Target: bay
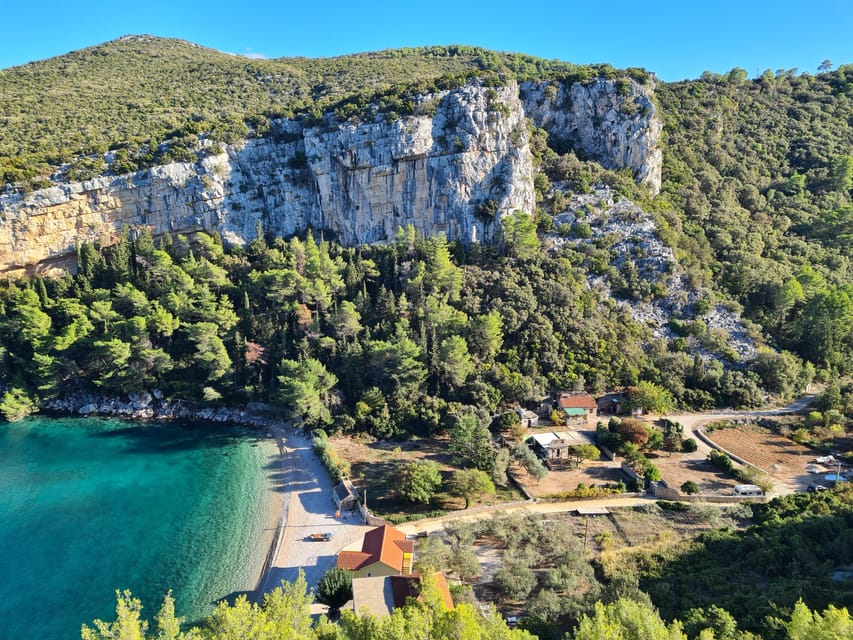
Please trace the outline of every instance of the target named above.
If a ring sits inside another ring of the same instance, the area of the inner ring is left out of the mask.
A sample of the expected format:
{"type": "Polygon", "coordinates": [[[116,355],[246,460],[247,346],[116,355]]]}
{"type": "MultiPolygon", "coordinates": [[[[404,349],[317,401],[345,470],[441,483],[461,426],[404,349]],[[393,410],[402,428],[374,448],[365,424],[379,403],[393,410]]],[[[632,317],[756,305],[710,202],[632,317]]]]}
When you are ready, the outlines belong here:
{"type": "Polygon", "coordinates": [[[81,624],[114,619],[115,589],[129,589],[143,601],[145,617],[152,618],[169,588],[174,591],[177,613],[191,621],[209,615],[218,599],[253,588],[266,548],[263,541],[268,507],[267,481],[264,468],[270,461],[271,449],[238,427],[170,423],[145,425],[103,419],[41,418],[0,426],[0,639],[9,640],[36,638],[79,639],[81,624]]]}

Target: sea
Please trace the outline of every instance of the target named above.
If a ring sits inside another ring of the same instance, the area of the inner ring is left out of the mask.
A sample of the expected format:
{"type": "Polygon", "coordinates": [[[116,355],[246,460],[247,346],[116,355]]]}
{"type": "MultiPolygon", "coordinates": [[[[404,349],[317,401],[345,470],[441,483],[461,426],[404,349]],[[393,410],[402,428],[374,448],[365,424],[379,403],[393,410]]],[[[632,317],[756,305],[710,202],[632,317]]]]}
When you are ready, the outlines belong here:
{"type": "Polygon", "coordinates": [[[18,423],[0,423],[0,640],[80,639],[81,624],[115,619],[116,590],[128,590],[143,602],[143,616],[153,620],[165,593],[172,589],[178,615],[193,623],[210,614],[218,601],[253,590],[268,547],[269,475],[274,465],[274,450],[255,433],[236,426],[177,423],[135,423],[109,419],[79,418],[31,418],[18,423]]]}

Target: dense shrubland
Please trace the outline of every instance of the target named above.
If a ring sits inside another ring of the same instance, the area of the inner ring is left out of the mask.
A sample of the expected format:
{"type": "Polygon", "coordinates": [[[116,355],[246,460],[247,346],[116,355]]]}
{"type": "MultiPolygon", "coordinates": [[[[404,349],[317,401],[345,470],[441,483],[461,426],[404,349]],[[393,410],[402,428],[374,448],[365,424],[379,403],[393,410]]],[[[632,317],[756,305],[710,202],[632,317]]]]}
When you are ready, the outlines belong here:
{"type": "Polygon", "coordinates": [[[344,117],[363,115],[370,102],[386,117],[411,113],[415,108],[414,95],[459,86],[469,77],[480,75],[502,82],[511,77],[589,81],[599,77],[632,77],[644,82],[649,75],[640,69],[618,71],[609,65],[582,66],[517,54],[506,54],[468,46],[409,48],[322,59],[288,58],[273,60],[249,59],[204,48],[188,42],[145,36],[131,36],[42,61],[0,71],[0,184],[19,183],[29,188],[45,185],[47,176],[67,162],[66,179],[86,179],[105,171],[104,154],[112,150],[110,169],[119,174],[170,161],[194,161],[198,154],[215,150],[218,145],[200,146],[200,141],[225,143],[268,133],[270,118],[301,116],[316,119],[326,110],[344,117]]]}
{"type": "MultiPolygon", "coordinates": [[[[696,282],[714,283],[720,292],[743,307],[745,315],[761,326],[775,348],[789,350],[811,361],[820,370],[850,373],[853,360],[853,267],[851,263],[853,240],[853,104],[853,66],[815,76],[765,72],[760,79],[747,81],[742,72],[658,86],[657,96],[665,119],[664,173],[663,194],[655,205],[665,223],[662,232],[677,249],[677,256],[696,282]]],[[[753,367],[774,394],[784,390],[786,382],[773,376],[790,367],[788,355],[764,351],[753,367]]]]}

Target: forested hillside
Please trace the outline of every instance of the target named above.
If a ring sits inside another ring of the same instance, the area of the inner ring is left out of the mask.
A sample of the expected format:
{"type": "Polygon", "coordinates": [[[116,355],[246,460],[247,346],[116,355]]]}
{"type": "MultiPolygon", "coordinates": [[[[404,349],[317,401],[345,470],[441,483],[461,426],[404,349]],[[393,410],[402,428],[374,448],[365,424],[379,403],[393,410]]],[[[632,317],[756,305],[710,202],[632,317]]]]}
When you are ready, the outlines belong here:
{"type": "MultiPolygon", "coordinates": [[[[585,247],[568,243],[543,251],[525,218],[509,218],[501,247],[458,247],[407,232],[390,247],[341,248],[332,242],[272,238],[226,252],[217,237],[152,239],[139,229],[112,247],[79,247],[78,274],[60,279],[7,285],[3,294],[4,384],[30,397],[48,398],[82,386],[116,394],[161,387],[169,397],[228,401],[273,400],[304,414],[290,380],[295,369],[312,370],[326,403],[306,418],[386,434],[436,427],[449,401],[490,411],[560,387],[602,390],[647,381],[663,386],[681,406],[756,405],[769,393],[790,397],[815,376],[824,382],[849,373],[853,357],[853,299],[849,244],[853,179],[850,66],[813,76],[779,73],[748,81],[742,73],[657,86],[657,99],[666,124],[664,193],[651,200],[623,174],[606,170],[531,127],[531,144],[539,173],[535,181],[539,206],[532,216],[538,230],[576,238],[590,237],[589,224],[556,225],[568,197],[605,182],[655,215],[659,237],[672,248],[699,296],[687,316],[672,318],[667,336],[657,337],[611,297],[587,282],[604,273],[616,297],[653,301],[664,294],[658,284],[638,277],[639,254],[614,272],[611,236],[604,235],[585,247]],[[761,348],[753,363],[733,358],[724,333],[708,330],[698,318],[720,302],[751,319],[751,339],[784,352],[761,348]],[[398,363],[405,372],[394,374],[387,362],[398,363]]],[[[264,134],[270,117],[337,108],[343,116],[356,114],[370,98],[391,114],[410,110],[409,93],[430,84],[460,82],[473,73],[582,82],[618,72],[606,66],[592,68],[464,47],[399,50],[324,60],[247,60],[181,42],[141,36],[126,38],[53,59],[0,72],[4,125],[0,132],[0,162],[6,162],[6,180],[33,179],[67,159],[91,174],[104,170],[100,153],[113,146],[113,171],[202,153],[199,137],[222,139],[264,134]]]]}
{"type": "Polygon", "coordinates": [[[505,240],[499,247],[464,250],[448,245],[441,236],[425,239],[405,229],[393,245],[351,249],[313,238],[253,242],[246,250],[224,251],[217,239],[199,234],[192,248],[186,238],[165,236],[158,249],[148,234],[131,237],[100,253],[89,244],[81,247],[76,275],[7,285],[0,292],[2,307],[3,382],[27,395],[44,399],[87,389],[119,395],[159,387],[168,397],[225,402],[273,401],[312,424],[334,424],[339,429],[367,431],[378,437],[439,431],[452,402],[471,406],[485,420],[502,406],[522,401],[555,387],[600,390],[644,381],[661,382],[675,391],[693,388],[735,404],[760,401],[758,381],[738,371],[695,364],[685,353],[673,354],[614,301],[589,288],[566,256],[542,254],[532,221],[521,215],[505,220],[505,240]]]}
{"type": "Polygon", "coordinates": [[[689,267],[696,280],[712,281],[743,306],[746,315],[760,324],[776,347],[793,350],[816,365],[850,372],[853,362],[853,180],[853,67],[849,66],[815,76],[765,72],[759,80],[746,80],[743,70],[734,70],[722,78],[707,75],[699,80],[660,85],[657,92],[666,121],[665,171],[661,206],[676,235],[674,239],[681,263],[689,267]]]}

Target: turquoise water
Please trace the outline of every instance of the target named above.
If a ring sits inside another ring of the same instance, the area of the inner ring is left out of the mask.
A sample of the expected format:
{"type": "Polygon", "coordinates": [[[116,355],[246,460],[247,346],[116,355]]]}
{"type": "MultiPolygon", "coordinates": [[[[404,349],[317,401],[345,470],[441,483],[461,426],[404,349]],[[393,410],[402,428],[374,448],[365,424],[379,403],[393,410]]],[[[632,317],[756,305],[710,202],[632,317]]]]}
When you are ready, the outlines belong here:
{"type": "Polygon", "coordinates": [[[143,601],[143,614],[153,618],[167,589],[173,589],[178,614],[194,621],[210,613],[216,600],[238,591],[252,589],[267,548],[262,543],[268,499],[266,469],[271,451],[237,428],[168,423],[145,426],[113,420],[85,419],[33,419],[15,424],[0,424],[0,639],[79,638],[81,624],[97,619],[114,620],[115,589],[129,589],[143,601]]]}

